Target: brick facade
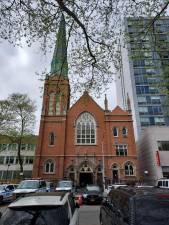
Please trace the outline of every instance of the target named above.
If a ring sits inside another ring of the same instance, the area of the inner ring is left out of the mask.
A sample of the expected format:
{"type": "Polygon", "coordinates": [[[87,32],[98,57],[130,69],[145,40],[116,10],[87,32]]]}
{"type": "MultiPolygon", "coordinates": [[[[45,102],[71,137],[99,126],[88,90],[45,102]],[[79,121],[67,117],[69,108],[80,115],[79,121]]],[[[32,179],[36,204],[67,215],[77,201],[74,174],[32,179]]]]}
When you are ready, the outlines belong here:
{"type": "Polygon", "coordinates": [[[38,145],[36,151],[33,172],[33,177],[42,177],[46,179],[57,180],[65,178],[74,180],[77,185],[84,185],[87,183],[94,183],[103,184],[103,181],[110,183],[131,180],[136,180],[137,168],[136,146],[135,144],[133,126],[132,115],[127,111],[122,110],[118,105],[113,111],[108,111],[106,103],[105,106],[106,110],[103,110],[92,98],[86,91],[77,102],[73,106],[69,108],[69,84],[68,79],[64,79],[58,80],[58,76],[53,76],[46,79],[45,83],[42,114],[41,118],[38,145]],[[86,113],[92,117],[95,122],[95,136],[94,143],[87,144],[83,143],[77,143],[77,120],[84,113],[86,113]],[[59,93],[59,99],[58,112],[56,112],[56,105],[58,93],[59,93]],[[115,127],[118,134],[114,135],[113,130],[115,127]],[[54,136],[51,144],[51,133],[54,136]],[[119,145],[119,154],[116,149],[119,145]],[[50,100],[51,93],[54,97],[50,100]],[[122,134],[123,128],[124,130],[124,134],[122,134]]]}
{"type": "Polygon", "coordinates": [[[70,91],[68,75],[66,29],[64,16],[62,15],[57,37],[57,40],[51,65],[51,71],[49,76],[45,79],[43,103],[38,142],[35,157],[33,171],[33,177],[41,177],[52,180],[57,180],[65,178],[73,180],[77,185],[82,186],[91,183],[96,183],[100,185],[106,183],[132,180],[136,180],[137,168],[136,147],[134,137],[132,117],[130,111],[123,111],[120,107],[116,107],[113,111],[109,111],[107,99],[105,97],[105,111],[89,96],[88,92],[84,92],[80,99],[71,107],[69,106],[70,98],[70,91]]]}

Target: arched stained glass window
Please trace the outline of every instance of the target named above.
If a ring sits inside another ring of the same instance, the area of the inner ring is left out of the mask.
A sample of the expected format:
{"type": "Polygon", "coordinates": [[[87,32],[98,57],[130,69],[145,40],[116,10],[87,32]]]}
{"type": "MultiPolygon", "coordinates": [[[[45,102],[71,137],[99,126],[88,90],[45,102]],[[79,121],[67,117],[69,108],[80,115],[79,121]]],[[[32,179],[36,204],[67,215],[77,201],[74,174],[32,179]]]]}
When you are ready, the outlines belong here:
{"type": "Polygon", "coordinates": [[[44,169],[45,173],[54,173],[54,162],[51,160],[49,160],[45,162],[44,169]]]}
{"type": "Polygon", "coordinates": [[[90,113],[84,112],[86,113],[81,114],[77,120],[76,123],[76,143],[79,144],[89,145],[96,144],[96,123],[94,118],[90,113]]]}
{"type": "Polygon", "coordinates": [[[130,176],[134,175],[134,171],[133,164],[131,162],[127,162],[125,165],[125,175],[130,176]]]}

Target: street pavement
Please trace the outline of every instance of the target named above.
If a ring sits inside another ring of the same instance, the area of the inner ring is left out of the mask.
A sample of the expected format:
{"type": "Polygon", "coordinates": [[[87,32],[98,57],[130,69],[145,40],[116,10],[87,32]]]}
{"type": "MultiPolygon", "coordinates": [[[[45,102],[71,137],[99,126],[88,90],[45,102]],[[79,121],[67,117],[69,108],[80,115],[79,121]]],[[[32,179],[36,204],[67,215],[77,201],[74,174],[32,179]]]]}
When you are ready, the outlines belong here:
{"type": "Polygon", "coordinates": [[[99,219],[99,214],[100,206],[92,205],[82,205],[81,207],[80,205],[79,214],[79,225],[98,225],[100,224],[99,219]]]}

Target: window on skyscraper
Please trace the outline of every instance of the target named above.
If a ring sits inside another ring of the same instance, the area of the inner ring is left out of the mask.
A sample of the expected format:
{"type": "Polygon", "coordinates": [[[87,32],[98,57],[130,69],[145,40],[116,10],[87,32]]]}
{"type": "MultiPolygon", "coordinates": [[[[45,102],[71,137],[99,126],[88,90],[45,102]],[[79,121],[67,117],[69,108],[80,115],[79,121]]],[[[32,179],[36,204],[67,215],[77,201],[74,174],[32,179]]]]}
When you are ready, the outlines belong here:
{"type": "Polygon", "coordinates": [[[162,114],[162,111],[161,106],[153,106],[152,108],[154,116],[155,115],[162,114]]]}
{"type": "Polygon", "coordinates": [[[157,88],[152,86],[149,87],[149,91],[151,94],[155,94],[159,92],[157,88]]]}
{"type": "Polygon", "coordinates": [[[142,114],[148,114],[148,107],[139,107],[139,113],[142,114]]]}
{"type": "Polygon", "coordinates": [[[134,59],[133,64],[135,67],[145,66],[145,64],[144,60],[135,60],[134,59]]]}
{"type": "Polygon", "coordinates": [[[149,84],[153,84],[159,82],[161,80],[159,78],[153,77],[147,77],[147,80],[149,84]]]}
{"type": "Polygon", "coordinates": [[[161,99],[160,96],[151,96],[151,100],[152,104],[160,104],[161,103],[161,99]]]}
{"type": "Polygon", "coordinates": [[[138,103],[141,104],[145,104],[147,101],[145,96],[138,96],[137,99],[138,99],[138,103]]]}
{"type": "Polygon", "coordinates": [[[155,123],[155,125],[165,125],[165,121],[163,117],[154,117],[155,123]]]}
{"type": "Polygon", "coordinates": [[[146,69],[142,68],[134,68],[134,75],[139,75],[146,74],[146,69]]]}
{"type": "Polygon", "coordinates": [[[153,74],[159,73],[160,72],[154,69],[150,68],[148,69],[146,69],[146,73],[150,75],[153,74]]]}
{"type": "Polygon", "coordinates": [[[142,75],[138,75],[140,76],[135,76],[135,81],[136,85],[143,84],[147,84],[147,77],[142,75]]]}
{"type": "Polygon", "coordinates": [[[148,94],[149,92],[149,86],[147,85],[138,85],[140,86],[136,86],[136,93],[139,94],[148,94]]]}
{"type": "Polygon", "coordinates": [[[150,125],[150,121],[148,117],[140,117],[141,126],[146,126],[150,125]]]}

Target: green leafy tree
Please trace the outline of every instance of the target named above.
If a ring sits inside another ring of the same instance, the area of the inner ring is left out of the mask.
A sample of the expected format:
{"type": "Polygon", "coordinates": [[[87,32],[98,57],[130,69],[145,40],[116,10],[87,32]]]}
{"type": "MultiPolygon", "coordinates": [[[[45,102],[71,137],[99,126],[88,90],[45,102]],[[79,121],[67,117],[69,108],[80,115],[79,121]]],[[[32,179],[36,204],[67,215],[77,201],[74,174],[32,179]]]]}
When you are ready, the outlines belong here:
{"type": "Polygon", "coordinates": [[[43,48],[48,47],[53,47],[55,41],[56,35],[62,12],[65,16],[67,27],[67,41],[68,49],[70,49],[68,58],[71,69],[69,73],[73,85],[75,89],[93,88],[96,90],[100,91],[102,85],[106,85],[113,80],[115,71],[111,67],[118,69],[119,67],[120,55],[119,47],[118,47],[120,38],[124,33],[124,17],[152,16],[156,20],[160,16],[164,14],[168,6],[169,2],[165,0],[91,0],[93,1],[85,0],[82,1],[78,0],[20,0],[2,0],[0,3],[0,39],[7,39],[14,44],[21,42],[22,38],[26,38],[27,43],[29,46],[36,41],[41,42],[43,48]],[[73,76],[77,74],[79,76],[73,76]]]}
{"type": "Polygon", "coordinates": [[[35,122],[35,117],[34,113],[36,108],[34,103],[26,94],[14,93],[9,96],[7,100],[3,101],[0,102],[4,103],[1,105],[6,107],[3,108],[5,109],[0,111],[2,120],[0,122],[0,134],[8,136],[8,137],[11,141],[11,143],[17,143],[18,145],[17,156],[18,154],[18,159],[20,167],[20,173],[23,173],[23,160],[21,156],[21,148],[24,138],[32,134],[35,122]]]}
{"type": "Polygon", "coordinates": [[[6,100],[1,100],[0,103],[0,132],[3,132],[4,129],[6,129],[9,123],[10,120],[11,122],[12,117],[13,117],[10,110],[10,105],[8,101],[6,100]]]}

